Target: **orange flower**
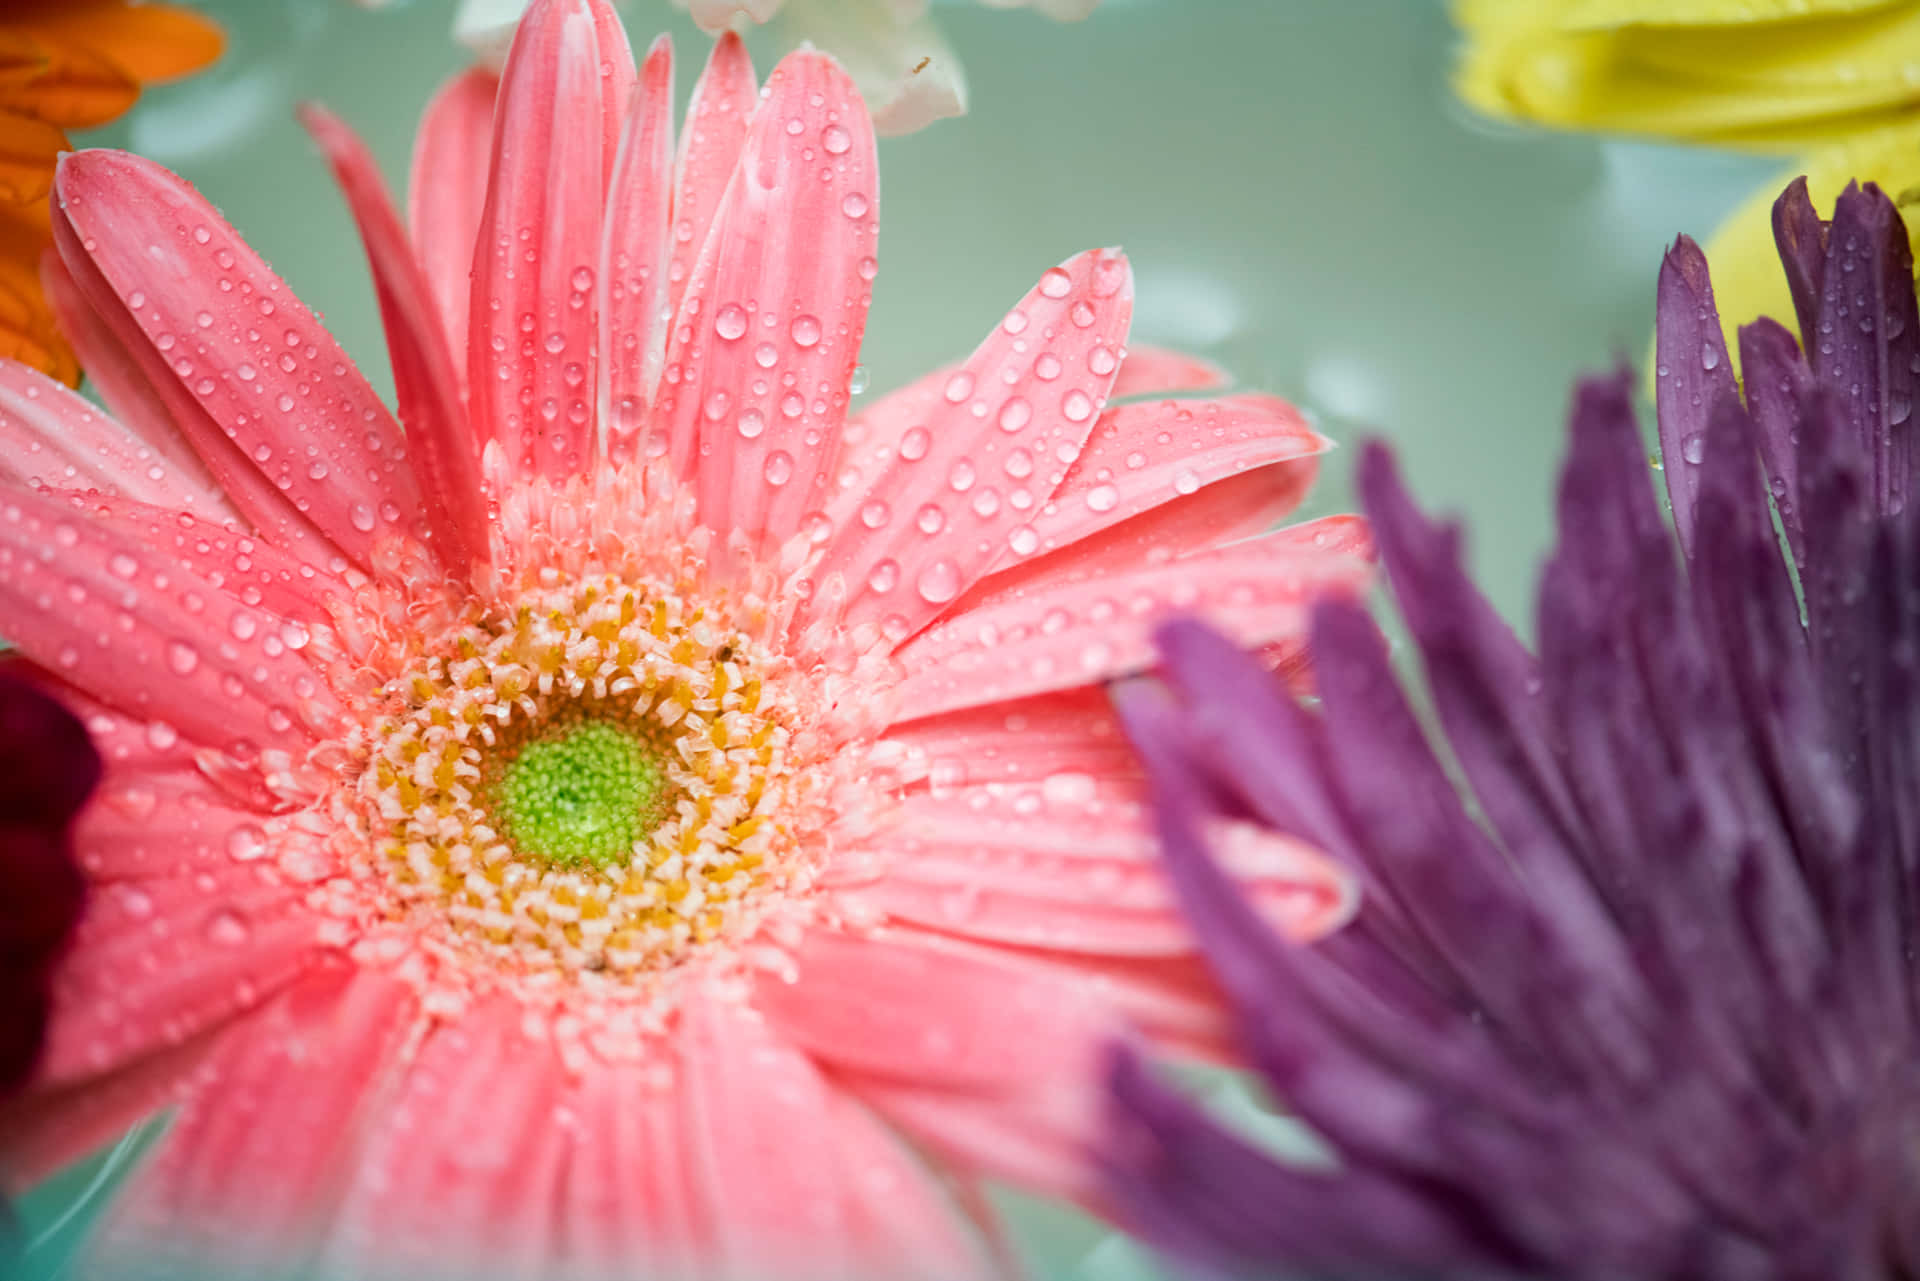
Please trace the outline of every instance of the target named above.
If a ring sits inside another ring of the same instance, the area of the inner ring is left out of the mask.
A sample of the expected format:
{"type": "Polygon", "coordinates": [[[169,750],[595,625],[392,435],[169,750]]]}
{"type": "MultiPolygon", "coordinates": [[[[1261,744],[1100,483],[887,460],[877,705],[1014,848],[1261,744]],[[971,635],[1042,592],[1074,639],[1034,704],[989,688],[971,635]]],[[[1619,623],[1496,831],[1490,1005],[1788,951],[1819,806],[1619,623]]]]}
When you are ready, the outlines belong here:
{"type": "Polygon", "coordinates": [[[206,66],[220,54],[225,40],[217,25],[179,6],[114,0],[8,0],[0,17],[0,355],[20,360],[73,385],[80,379],[76,356],[58,332],[38,275],[40,256],[52,242],[47,204],[57,154],[71,148],[64,130],[104,125],[132,107],[145,85],[177,78],[206,66]]]}

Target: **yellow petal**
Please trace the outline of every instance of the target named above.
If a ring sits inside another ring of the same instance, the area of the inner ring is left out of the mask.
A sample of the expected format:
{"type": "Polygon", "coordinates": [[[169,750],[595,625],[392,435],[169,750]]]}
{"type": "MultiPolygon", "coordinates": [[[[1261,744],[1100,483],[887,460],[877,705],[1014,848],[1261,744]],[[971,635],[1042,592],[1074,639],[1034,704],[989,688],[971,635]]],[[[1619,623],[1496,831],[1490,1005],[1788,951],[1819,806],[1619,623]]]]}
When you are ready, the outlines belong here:
{"type": "Polygon", "coordinates": [[[1657,27],[1712,26],[1724,27],[1783,22],[1863,12],[1908,4],[1912,0],[1576,0],[1559,21],[1564,29],[1595,29],[1639,25],[1657,27]]]}
{"type": "Polygon", "coordinates": [[[1920,232],[1920,220],[1910,206],[1920,199],[1920,121],[1907,121],[1804,157],[1800,168],[1784,173],[1750,198],[1723,223],[1705,247],[1729,348],[1737,354],[1736,328],[1760,316],[1769,315],[1797,332],[1792,303],[1774,244],[1771,222],[1771,205],[1794,173],[1805,172],[1812,204],[1823,217],[1830,216],[1834,200],[1850,180],[1875,182],[1901,205],[1911,232],[1920,232]]]}

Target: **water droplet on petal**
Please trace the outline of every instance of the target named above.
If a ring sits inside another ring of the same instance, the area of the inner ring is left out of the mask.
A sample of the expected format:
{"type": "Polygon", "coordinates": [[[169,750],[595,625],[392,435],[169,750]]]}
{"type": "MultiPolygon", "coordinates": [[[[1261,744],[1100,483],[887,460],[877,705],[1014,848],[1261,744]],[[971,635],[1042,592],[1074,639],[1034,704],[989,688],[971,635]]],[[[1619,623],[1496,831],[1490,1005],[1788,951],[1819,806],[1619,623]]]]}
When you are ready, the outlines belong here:
{"type": "Polygon", "coordinates": [[[801,348],[812,348],[820,342],[822,333],[820,321],[812,315],[803,314],[794,318],[790,326],[790,334],[794,343],[801,348]]]}
{"type": "Polygon", "coordinates": [[[722,339],[732,341],[741,338],[747,330],[749,319],[745,309],[736,303],[727,303],[718,310],[715,317],[715,332],[722,339]]]}
{"type": "Polygon", "coordinates": [[[1070,275],[1059,266],[1047,270],[1040,279],[1038,289],[1043,296],[1054,299],[1065,298],[1072,290],[1072,281],[1070,275]]]}
{"type": "Polygon", "coordinates": [[[960,579],[958,571],[951,561],[944,557],[931,562],[921,570],[916,580],[915,587],[922,599],[931,604],[943,604],[954,599],[960,591],[960,579]]]}
{"type": "Polygon", "coordinates": [[[783,486],[791,480],[794,472],[794,462],[790,454],[785,451],[776,450],[768,455],[764,463],[763,472],[766,482],[770,485],[777,487],[783,486]]]}
{"type": "Polygon", "coordinates": [[[924,458],[929,450],[931,441],[930,434],[926,428],[917,426],[904,433],[897,452],[903,460],[911,462],[924,458]]]}

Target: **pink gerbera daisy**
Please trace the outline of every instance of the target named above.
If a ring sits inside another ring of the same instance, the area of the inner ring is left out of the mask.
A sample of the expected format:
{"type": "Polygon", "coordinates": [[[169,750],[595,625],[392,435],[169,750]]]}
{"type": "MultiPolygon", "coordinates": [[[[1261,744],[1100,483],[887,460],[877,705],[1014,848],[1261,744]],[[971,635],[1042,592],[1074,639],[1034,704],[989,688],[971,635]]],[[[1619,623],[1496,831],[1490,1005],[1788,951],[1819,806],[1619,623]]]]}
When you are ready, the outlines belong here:
{"type": "MultiPolygon", "coordinates": [[[[602,0],[540,0],[523,24],[502,80],[462,76],[431,107],[416,159],[411,247],[364,150],[336,119],[308,114],[364,230],[387,329],[404,432],[317,320],[183,180],[131,155],[70,155],[57,180],[52,291],[118,422],[19,365],[0,372],[0,619],[45,685],[86,715],[109,763],[77,841],[94,903],[57,981],[47,1060],[31,1095],[0,1113],[0,1155],[18,1185],[170,1103],[179,1114],[109,1217],[94,1258],[148,1275],[215,1262],[349,1275],[977,1276],[996,1269],[972,1181],[992,1175],[1087,1199],[1082,1154],[1099,1106],[1085,1082],[1107,1039],[1126,1028],[1205,1048],[1219,1017],[1140,823],[1138,775],[1107,714],[1098,683],[1150,661],[1148,627],[1165,608],[1194,609],[1287,660],[1308,594],[1365,580],[1365,532],[1344,518],[1253,538],[1304,489],[1324,441],[1271,397],[1145,398],[1219,387],[1207,365],[1125,347],[1132,283],[1119,254],[1093,250],[1048,271],[968,359],[847,416],[875,264],[876,161],[868,113],[831,59],[795,53],[759,89],[738,39],[718,42],[673,157],[670,47],[658,42],[640,67],[602,0]]],[[[1308,937],[1344,918],[1349,885],[1302,848],[1242,832],[1240,869],[1280,925],[1308,937]]]]}

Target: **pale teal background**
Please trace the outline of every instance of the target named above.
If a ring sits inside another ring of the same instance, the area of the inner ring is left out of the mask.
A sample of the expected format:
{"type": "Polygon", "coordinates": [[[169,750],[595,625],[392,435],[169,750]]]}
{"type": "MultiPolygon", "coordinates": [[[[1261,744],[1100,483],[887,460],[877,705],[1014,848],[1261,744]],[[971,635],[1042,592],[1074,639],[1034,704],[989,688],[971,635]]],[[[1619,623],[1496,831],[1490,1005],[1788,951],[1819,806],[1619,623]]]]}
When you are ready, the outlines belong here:
{"type": "MultiPolygon", "coordinates": [[[[1645,349],[1658,255],[1677,231],[1703,235],[1773,167],[1757,160],[1495,129],[1465,117],[1446,91],[1452,38],[1440,6],[1427,0],[1109,0],[1090,22],[1068,27],[954,0],[938,12],[972,80],[973,114],[882,145],[882,262],[864,356],[877,392],[967,350],[1048,265],[1092,244],[1121,244],[1138,274],[1137,339],[1185,346],[1224,362],[1242,382],[1296,398],[1344,443],[1373,432],[1393,439],[1420,495],[1471,520],[1474,560],[1499,607],[1520,622],[1546,538],[1569,380],[1645,349]]],[[[451,0],[417,0],[370,13],[341,0],[207,0],[232,33],[231,55],[213,74],[150,94],[131,118],[96,139],[152,154],[194,181],[317,309],[382,388],[389,387],[373,298],[345,210],[290,111],[304,97],[325,101],[366,134],[394,183],[403,183],[413,126],[431,89],[464,62],[446,36],[451,0]]],[[[1043,1276],[1105,1281],[1148,1275],[1137,1257],[1072,1215],[1020,1202],[1021,1242],[1043,1276]]],[[[637,44],[667,26],[681,43],[681,93],[690,87],[705,41],[665,0],[631,0],[624,7],[637,44]]],[[[27,1201],[29,1231],[46,1231],[92,1175],[81,1170],[27,1201]]],[[[1333,459],[1312,511],[1348,507],[1349,449],[1333,459]]],[[[55,1275],[86,1212],[53,1233],[34,1257],[36,1275],[55,1275]]],[[[1251,1117],[1244,1093],[1225,1088],[1229,1107],[1251,1117]]],[[[777,51],[755,39],[763,70],[777,51]]]]}

